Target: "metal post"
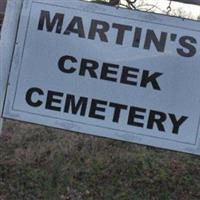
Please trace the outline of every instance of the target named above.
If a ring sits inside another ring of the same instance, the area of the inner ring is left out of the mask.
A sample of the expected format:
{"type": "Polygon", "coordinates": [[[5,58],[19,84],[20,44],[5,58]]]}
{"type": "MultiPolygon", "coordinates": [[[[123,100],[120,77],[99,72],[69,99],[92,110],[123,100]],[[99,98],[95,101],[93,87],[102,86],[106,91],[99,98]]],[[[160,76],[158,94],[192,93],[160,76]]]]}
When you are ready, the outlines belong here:
{"type": "MultiPolygon", "coordinates": [[[[13,52],[14,46],[15,46],[15,42],[17,31],[18,23],[21,11],[23,0],[8,0],[7,3],[6,12],[2,29],[0,43],[0,113],[2,114],[4,98],[5,98],[6,88],[8,80],[8,77],[10,69],[13,52]]],[[[3,120],[1,117],[0,119],[0,135],[2,131],[2,129],[3,120]]]]}

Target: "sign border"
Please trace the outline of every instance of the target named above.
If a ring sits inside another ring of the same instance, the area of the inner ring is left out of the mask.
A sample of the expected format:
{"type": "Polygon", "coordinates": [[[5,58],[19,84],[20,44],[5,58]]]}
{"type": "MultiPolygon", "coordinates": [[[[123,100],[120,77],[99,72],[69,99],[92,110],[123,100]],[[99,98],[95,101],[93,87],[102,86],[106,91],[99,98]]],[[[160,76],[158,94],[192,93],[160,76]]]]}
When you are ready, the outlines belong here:
{"type": "MultiPolygon", "coordinates": [[[[60,119],[58,120],[63,121],[67,121],[70,123],[66,125],[59,123],[55,123],[55,125],[51,125],[54,123],[48,123],[48,125],[57,128],[62,128],[80,132],[86,134],[94,135],[94,132],[95,132],[95,135],[103,137],[111,138],[130,142],[139,143],[145,145],[149,145],[154,146],[160,148],[166,148],[170,150],[176,150],[177,152],[177,143],[186,144],[187,144],[187,147],[178,148],[178,151],[188,152],[189,153],[200,154],[200,152],[198,148],[199,143],[197,147],[197,139],[198,141],[200,123],[198,124],[198,128],[196,136],[196,143],[194,144],[181,142],[179,141],[171,140],[163,138],[157,137],[157,142],[154,141],[154,144],[151,143],[147,144],[146,142],[142,142],[142,138],[136,136],[140,136],[143,134],[135,133],[133,133],[138,135],[132,137],[135,138],[131,140],[126,138],[126,136],[121,134],[116,134],[118,132],[122,132],[122,131],[118,129],[114,129],[115,133],[116,135],[112,134],[113,136],[108,136],[100,131],[98,131],[98,133],[95,131],[92,131],[93,128],[91,126],[89,132],[86,127],[85,129],[86,124],[81,125],[81,127],[78,126],[82,123],[80,122],[76,122],[68,120],[60,119]],[[162,142],[157,145],[158,141],[158,140],[162,140],[166,141],[167,140],[172,142],[170,143],[174,143],[174,145],[170,145],[170,149],[166,145],[162,145],[162,142]],[[198,147],[196,149],[193,148],[198,147]]],[[[18,120],[31,122],[30,120],[26,119],[26,120],[18,118],[20,116],[15,116],[10,113],[10,115],[12,119],[14,118],[18,120]]],[[[39,120],[43,117],[40,116],[40,119],[35,120],[33,120],[35,124],[36,123],[44,125],[44,123],[42,123],[42,120],[39,120]]],[[[19,63],[19,59],[16,63],[16,61],[17,60],[13,59],[13,62],[15,66],[21,67],[19,63]]],[[[21,38],[22,37],[24,45],[26,39],[24,38],[19,34],[20,35],[18,39],[17,39],[16,43],[18,43],[19,38],[19,42],[21,38]]],[[[29,3],[41,3],[41,1],[36,1],[32,0],[34,1],[29,1],[29,3]]],[[[107,127],[98,127],[103,131],[107,129],[109,128],[107,127]]],[[[188,29],[192,31],[196,31],[200,32],[200,30],[194,29],[188,29]]],[[[150,137],[151,139],[155,136],[151,136],[143,135],[143,137],[150,137]]],[[[29,22],[26,25],[26,30],[27,32],[29,22]]],[[[8,114],[10,112],[6,110],[8,108],[4,108],[8,114]]],[[[150,23],[150,19],[145,21],[146,22],[150,23]]],[[[142,13],[137,11],[139,16],[142,13]]],[[[91,3],[83,2],[81,3],[86,3],[91,5],[91,3]]],[[[184,28],[185,30],[185,27],[175,27],[178,28],[184,28]]],[[[96,5],[96,7],[100,7],[100,5],[96,5]]],[[[17,69],[19,73],[20,73],[20,69],[17,69]]],[[[105,13],[97,13],[100,14],[104,14],[105,16],[105,13]]],[[[162,25],[166,25],[167,27],[167,24],[159,24],[162,25]]],[[[108,129],[113,130],[112,127],[108,129]]],[[[187,21],[191,22],[191,19],[187,21]]],[[[34,113],[34,115],[39,115],[35,113],[34,113]]],[[[48,116],[44,116],[49,118],[51,118],[48,116]]],[[[176,18],[180,21],[181,19],[176,18]]],[[[42,3],[46,2],[44,0],[42,3]]],[[[29,6],[25,5],[27,9],[27,7],[29,6]]],[[[29,9],[29,14],[31,13],[29,9]]],[[[118,16],[114,15],[116,16],[114,17],[120,17],[118,16]]],[[[23,60],[20,60],[20,64],[21,62],[23,60]]],[[[18,80],[18,77],[15,78],[18,80]]],[[[154,14],[152,15],[156,15],[158,14],[154,14]]],[[[16,52],[14,53],[17,53],[17,49],[16,52]]],[[[9,118],[8,116],[5,117],[9,118]]],[[[181,147],[180,144],[179,147],[181,147]]],[[[58,6],[60,5],[55,5],[58,6]]],[[[21,56],[19,57],[22,58],[21,56]]],[[[24,111],[19,111],[22,112],[24,111]]],[[[99,126],[94,126],[97,127],[99,126]]],[[[20,54],[21,55],[21,51],[20,54]]]]}

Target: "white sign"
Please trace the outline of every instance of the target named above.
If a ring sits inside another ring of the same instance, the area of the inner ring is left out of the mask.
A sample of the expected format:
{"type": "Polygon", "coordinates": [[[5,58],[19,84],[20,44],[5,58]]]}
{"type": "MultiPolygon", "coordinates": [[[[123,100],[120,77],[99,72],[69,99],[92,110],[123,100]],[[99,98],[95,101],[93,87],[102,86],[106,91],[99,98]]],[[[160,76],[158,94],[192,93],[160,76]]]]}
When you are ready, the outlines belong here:
{"type": "Polygon", "coordinates": [[[196,154],[200,154],[199,126],[200,116],[200,58],[199,54],[200,32],[200,26],[197,22],[159,15],[121,9],[78,1],[66,1],[32,0],[25,3],[22,10],[15,50],[12,63],[3,117],[41,124],[64,129],[127,141],[196,154]]]}

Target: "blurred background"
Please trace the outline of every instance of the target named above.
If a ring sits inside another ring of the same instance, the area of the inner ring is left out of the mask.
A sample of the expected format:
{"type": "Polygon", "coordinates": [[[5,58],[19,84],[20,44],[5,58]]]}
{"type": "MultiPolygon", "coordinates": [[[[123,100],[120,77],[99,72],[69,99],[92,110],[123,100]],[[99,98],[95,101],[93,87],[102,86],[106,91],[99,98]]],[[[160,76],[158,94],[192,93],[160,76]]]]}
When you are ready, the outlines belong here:
{"type": "Polygon", "coordinates": [[[6,0],[0,0],[0,31],[3,23],[4,13],[6,6],[6,0]]]}

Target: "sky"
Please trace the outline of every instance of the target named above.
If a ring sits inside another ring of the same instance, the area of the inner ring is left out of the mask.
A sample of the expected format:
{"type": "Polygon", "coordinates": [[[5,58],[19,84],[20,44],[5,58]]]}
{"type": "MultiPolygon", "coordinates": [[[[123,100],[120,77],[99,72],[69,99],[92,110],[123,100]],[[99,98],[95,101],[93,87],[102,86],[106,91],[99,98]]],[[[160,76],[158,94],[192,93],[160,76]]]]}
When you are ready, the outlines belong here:
{"type": "MultiPolygon", "coordinates": [[[[200,16],[200,6],[197,5],[185,4],[172,1],[171,6],[172,10],[169,14],[177,16],[180,16],[180,9],[183,16],[184,15],[185,18],[196,19],[197,19],[198,16],[200,16]]],[[[159,9],[154,10],[154,12],[166,14],[167,13],[167,9],[169,5],[170,0],[137,0],[137,4],[140,4],[141,2],[145,2],[143,3],[146,4],[156,5],[159,9]]],[[[144,10],[151,8],[151,6],[147,6],[149,7],[144,8],[144,10]]],[[[126,0],[121,0],[122,4],[124,2],[122,1],[126,2],[126,0]]],[[[92,1],[90,0],[85,0],[88,1],[92,1]]],[[[108,1],[110,0],[105,0],[108,1]]]]}
{"type": "MultiPolygon", "coordinates": [[[[183,12],[187,15],[191,17],[198,18],[196,17],[200,15],[200,6],[187,4],[177,3],[179,2],[173,2],[172,0],[171,6],[172,10],[172,14],[173,12],[174,11],[175,12],[174,10],[180,9],[182,9],[183,12]]],[[[165,0],[142,0],[146,3],[148,4],[152,4],[156,5],[155,4],[160,8],[165,11],[167,11],[167,7],[169,6],[169,1],[165,0]]],[[[138,0],[138,3],[142,1],[140,0],[138,0]]],[[[158,9],[157,12],[160,12],[158,9]]]]}

